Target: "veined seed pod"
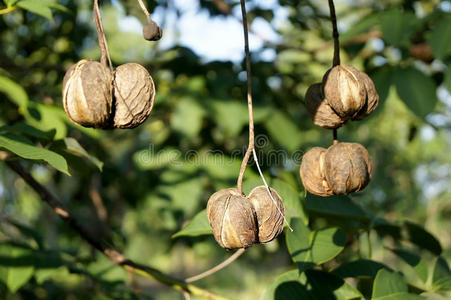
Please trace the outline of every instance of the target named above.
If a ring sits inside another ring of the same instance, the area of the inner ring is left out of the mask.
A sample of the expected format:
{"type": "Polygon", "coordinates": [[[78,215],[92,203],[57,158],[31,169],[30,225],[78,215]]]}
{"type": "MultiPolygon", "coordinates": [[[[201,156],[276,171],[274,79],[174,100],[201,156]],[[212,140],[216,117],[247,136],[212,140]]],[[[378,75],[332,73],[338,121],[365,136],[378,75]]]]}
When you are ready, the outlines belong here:
{"type": "Polygon", "coordinates": [[[86,127],[102,128],[107,127],[112,107],[112,76],[107,67],[98,62],[84,59],[75,64],[66,72],[63,83],[63,105],[66,112],[70,119],[77,124],[86,127]]]}
{"type": "Polygon", "coordinates": [[[353,119],[354,120],[361,120],[363,119],[370,114],[375,110],[379,103],[379,96],[377,92],[374,84],[370,77],[365,73],[364,72],[360,72],[360,78],[364,85],[366,90],[367,98],[364,106],[363,107],[353,119]]]}
{"type": "Polygon", "coordinates": [[[324,171],[327,182],[335,194],[345,194],[359,191],[366,187],[370,180],[372,167],[368,151],[361,145],[357,143],[340,143],[330,146],[325,155],[325,166],[324,171]]]}
{"type": "Polygon", "coordinates": [[[228,249],[239,248],[247,248],[257,241],[257,230],[255,214],[251,204],[246,197],[241,194],[236,188],[223,189],[213,194],[208,201],[207,206],[207,216],[215,239],[221,247],[228,249]]]}
{"type": "Polygon", "coordinates": [[[271,241],[279,235],[283,230],[283,226],[285,209],[280,196],[278,194],[274,189],[270,188],[272,199],[265,186],[258,186],[251,191],[248,198],[252,205],[256,214],[258,227],[258,241],[261,243],[266,243],[271,241]]]}
{"type": "Polygon", "coordinates": [[[364,83],[361,78],[360,72],[352,66],[338,65],[329,70],[325,75],[323,79],[323,89],[326,100],[327,99],[328,103],[339,116],[345,120],[354,117],[362,109],[366,102],[367,95],[364,83]]]}
{"type": "Polygon", "coordinates": [[[301,165],[300,169],[300,173],[301,179],[306,190],[313,194],[320,196],[329,196],[333,195],[333,192],[329,186],[324,173],[325,168],[324,163],[326,153],[327,149],[320,147],[314,147],[304,154],[301,165]]]}
{"type": "Polygon", "coordinates": [[[330,106],[324,96],[322,92],[322,87],[321,83],[317,83],[310,86],[307,91],[305,97],[305,101],[306,107],[310,117],[316,125],[328,129],[334,129],[342,126],[346,122],[339,116],[338,116],[330,106]]]}
{"type": "Polygon", "coordinates": [[[133,128],[143,123],[149,115],[153,106],[155,94],[155,86],[151,76],[144,67],[136,63],[129,63],[118,66],[114,73],[114,98],[115,102],[114,109],[114,128],[133,128]]]}

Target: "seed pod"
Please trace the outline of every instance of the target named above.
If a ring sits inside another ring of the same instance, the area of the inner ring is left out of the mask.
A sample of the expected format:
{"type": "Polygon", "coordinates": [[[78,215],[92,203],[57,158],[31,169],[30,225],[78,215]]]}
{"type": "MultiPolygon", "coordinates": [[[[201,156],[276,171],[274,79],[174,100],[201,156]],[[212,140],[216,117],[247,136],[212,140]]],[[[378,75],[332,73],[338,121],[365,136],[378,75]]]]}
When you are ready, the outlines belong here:
{"type": "Polygon", "coordinates": [[[361,145],[357,143],[339,143],[329,147],[325,155],[324,173],[327,181],[334,194],[345,194],[359,191],[366,187],[370,180],[372,167],[368,151],[361,145]]]}
{"type": "Polygon", "coordinates": [[[338,65],[329,70],[325,75],[323,79],[323,89],[325,97],[332,108],[340,117],[346,120],[355,116],[362,108],[365,104],[366,100],[366,90],[359,71],[351,66],[344,66],[338,65]]]}
{"type": "Polygon", "coordinates": [[[367,97],[365,104],[363,107],[353,119],[354,120],[361,120],[363,119],[374,111],[378,105],[379,101],[379,96],[377,92],[374,84],[370,77],[365,73],[364,72],[360,72],[360,79],[363,83],[365,87],[366,91],[367,97]]]}
{"type": "Polygon", "coordinates": [[[114,97],[115,101],[114,110],[114,128],[133,128],[143,123],[149,115],[153,106],[155,94],[155,88],[153,80],[145,68],[139,64],[135,63],[128,63],[122,65],[117,68],[114,74],[114,97]]]}
{"type": "Polygon", "coordinates": [[[215,239],[221,247],[228,249],[239,248],[247,248],[257,241],[257,231],[255,213],[250,202],[235,188],[223,189],[213,194],[208,201],[207,206],[207,216],[215,239]]]}
{"type": "Polygon", "coordinates": [[[66,72],[63,83],[63,105],[66,113],[73,122],[79,125],[86,127],[102,128],[107,127],[112,107],[112,76],[107,67],[98,62],[84,59],[75,64],[66,72]]]}
{"type": "Polygon", "coordinates": [[[327,149],[320,147],[314,147],[304,154],[301,165],[300,169],[300,173],[301,179],[306,190],[313,194],[323,197],[333,195],[333,193],[329,186],[324,173],[324,161],[327,149]]]}
{"type": "Polygon", "coordinates": [[[271,241],[279,235],[283,230],[283,225],[285,210],[284,206],[280,197],[274,189],[270,188],[271,194],[275,201],[271,198],[265,186],[258,186],[251,191],[248,198],[252,205],[256,214],[258,227],[258,241],[261,243],[266,243],[271,241]]]}
{"type": "Polygon", "coordinates": [[[163,33],[161,28],[154,22],[152,21],[151,23],[144,26],[143,27],[143,38],[149,41],[157,41],[161,39],[163,33]]]}
{"type": "Polygon", "coordinates": [[[307,91],[305,97],[305,101],[306,107],[310,117],[316,125],[328,129],[332,129],[340,127],[346,122],[336,114],[330,106],[324,96],[322,92],[322,88],[321,83],[317,83],[310,86],[307,91]]]}

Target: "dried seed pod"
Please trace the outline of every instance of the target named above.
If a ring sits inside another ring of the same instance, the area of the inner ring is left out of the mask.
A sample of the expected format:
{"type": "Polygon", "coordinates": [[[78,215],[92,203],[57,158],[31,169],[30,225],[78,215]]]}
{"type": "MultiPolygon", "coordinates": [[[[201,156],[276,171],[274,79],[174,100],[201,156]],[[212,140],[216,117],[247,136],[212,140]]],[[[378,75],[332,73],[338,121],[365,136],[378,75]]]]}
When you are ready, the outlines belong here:
{"type": "Polygon", "coordinates": [[[153,106],[155,94],[155,87],[152,78],[144,67],[136,63],[129,63],[118,66],[114,73],[114,97],[115,101],[114,110],[114,128],[133,128],[143,123],[149,115],[153,106]]]}
{"type": "Polygon", "coordinates": [[[379,96],[377,92],[374,84],[370,77],[365,73],[364,72],[360,72],[360,79],[363,83],[365,87],[366,91],[367,97],[365,104],[363,107],[353,119],[354,120],[361,120],[363,119],[374,111],[378,105],[379,101],[379,96]]]}
{"type": "Polygon", "coordinates": [[[339,143],[329,147],[325,155],[324,173],[327,181],[334,194],[345,194],[359,191],[366,187],[370,180],[372,167],[368,151],[361,145],[357,143],[339,143]]]}
{"type": "Polygon", "coordinates": [[[255,213],[251,204],[246,197],[241,194],[236,188],[223,189],[213,194],[208,201],[207,206],[207,216],[215,239],[221,247],[228,249],[239,248],[247,248],[257,241],[257,231],[255,213]]]}
{"type": "Polygon", "coordinates": [[[161,39],[163,33],[161,28],[154,22],[152,21],[151,23],[144,26],[143,27],[143,38],[149,41],[157,41],[161,39]]]}
{"type": "Polygon", "coordinates": [[[274,189],[270,188],[271,193],[274,200],[271,198],[265,186],[258,186],[251,191],[248,198],[252,205],[256,214],[258,227],[258,241],[261,243],[266,243],[271,241],[279,235],[283,230],[283,225],[285,209],[280,196],[278,194],[274,189]]]}
{"type": "Polygon", "coordinates": [[[329,70],[325,75],[323,79],[323,89],[325,97],[332,108],[341,118],[348,119],[353,117],[362,109],[365,104],[367,96],[365,86],[361,78],[360,72],[352,66],[338,65],[329,70]]]}
{"type": "Polygon", "coordinates": [[[107,126],[110,116],[112,108],[112,76],[108,68],[99,62],[83,59],[75,64],[66,72],[63,83],[63,105],[66,112],[70,119],[75,123],[85,127],[103,128],[107,126]]]}
{"type": "Polygon", "coordinates": [[[322,92],[322,87],[321,83],[317,83],[310,86],[307,91],[305,97],[305,101],[306,107],[310,117],[316,125],[328,129],[332,129],[340,127],[346,122],[338,116],[330,106],[324,96],[322,92]]]}
{"type": "Polygon", "coordinates": [[[313,194],[320,196],[328,196],[333,195],[333,193],[329,186],[324,173],[324,162],[325,156],[327,149],[320,147],[314,147],[304,154],[301,165],[300,169],[300,173],[301,179],[306,190],[313,194]]]}

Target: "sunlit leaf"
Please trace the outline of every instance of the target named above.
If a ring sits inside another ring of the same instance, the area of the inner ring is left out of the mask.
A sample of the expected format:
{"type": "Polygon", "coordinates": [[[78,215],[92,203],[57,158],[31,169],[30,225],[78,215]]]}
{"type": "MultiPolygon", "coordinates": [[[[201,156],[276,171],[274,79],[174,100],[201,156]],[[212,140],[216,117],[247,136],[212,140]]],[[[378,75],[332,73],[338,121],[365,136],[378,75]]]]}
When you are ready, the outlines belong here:
{"type": "Polygon", "coordinates": [[[48,6],[48,5],[47,1],[41,0],[21,0],[15,4],[17,6],[21,8],[29,11],[36,14],[44,17],[50,20],[53,20],[53,18],[51,10],[48,6]]]}
{"type": "Polygon", "coordinates": [[[398,293],[403,293],[408,291],[408,287],[406,282],[403,276],[399,273],[395,272],[391,272],[385,269],[378,270],[378,272],[374,281],[372,295],[372,299],[378,299],[381,297],[387,296],[398,293]]]}
{"type": "Polygon", "coordinates": [[[308,228],[300,218],[293,218],[291,224],[294,232],[287,231],[286,237],[288,250],[293,260],[298,266],[301,272],[316,265],[329,261],[339,254],[344,248],[346,240],[346,234],[338,228],[325,228],[313,231],[308,228]]]}
{"type": "Polygon", "coordinates": [[[174,238],[184,236],[195,236],[212,234],[212,231],[210,226],[208,220],[206,213],[206,210],[204,209],[197,214],[183,229],[173,235],[172,238],[174,238]]]}
{"type": "Polygon", "coordinates": [[[0,148],[3,148],[17,155],[26,159],[39,160],[45,161],[59,171],[69,175],[68,166],[66,161],[64,157],[52,151],[39,147],[23,143],[19,137],[11,135],[0,135],[0,148]]]}
{"type": "Polygon", "coordinates": [[[392,249],[393,254],[394,253],[413,268],[416,272],[417,274],[423,282],[426,282],[428,278],[428,266],[426,262],[418,255],[407,250],[403,249],[392,249]]]}

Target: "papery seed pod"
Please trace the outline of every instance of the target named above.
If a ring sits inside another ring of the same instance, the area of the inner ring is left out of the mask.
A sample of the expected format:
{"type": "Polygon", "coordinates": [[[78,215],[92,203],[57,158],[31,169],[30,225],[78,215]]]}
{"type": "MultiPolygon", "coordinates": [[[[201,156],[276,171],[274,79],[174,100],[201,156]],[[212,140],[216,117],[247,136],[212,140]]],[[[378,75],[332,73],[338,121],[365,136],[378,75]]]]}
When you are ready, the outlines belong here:
{"type": "Polygon", "coordinates": [[[138,63],[127,63],[117,67],[114,73],[114,98],[115,102],[114,109],[114,128],[133,128],[143,123],[149,115],[153,106],[155,94],[155,87],[152,78],[146,69],[138,63]]]}
{"type": "Polygon", "coordinates": [[[213,194],[208,201],[207,206],[207,216],[215,239],[221,247],[228,249],[239,248],[247,248],[257,241],[257,229],[255,213],[251,204],[246,197],[241,194],[236,188],[223,189],[213,194]]]}
{"type": "Polygon", "coordinates": [[[73,122],[79,125],[86,127],[102,128],[107,127],[112,108],[112,76],[108,68],[99,62],[84,59],[69,68],[65,75],[63,83],[63,105],[66,113],[73,122]]]}
{"type": "Polygon", "coordinates": [[[143,38],[149,41],[157,41],[161,39],[163,33],[161,28],[154,22],[152,21],[151,23],[144,26],[143,27],[143,38]]]}
{"type": "Polygon", "coordinates": [[[305,97],[305,101],[306,107],[310,117],[316,125],[328,129],[334,129],[342,126],[346,122],[335,113],[328,103],[324,96],[322,92],[322,87],[321,83],[317,83],[310,86],[307,91],[305,97]]]}
{"type": "Polygon", "coordinates": [[[346,194],[359,191],[366,187],[370,180],[372,167],[370,158],[367,150],[361,145],[357,143],[340,143],[330,146],[325,155],[324,173],[327,181],[334,194],[346,194]]]}
{"type": "Polygon", "coordinates": [[[324,172],[324,162],[325,156],[327,149],[320,147],[314,147],[303,155],[302,161],[300,169],[300,173],[301,179],[306,190],[313,194],[324,197],[333,195],[333,192],[330,188],[326,179],[324,172]]]}
{"type": "Polygon", "coordinates": [[[375,110],[379,103],[379,96],[377,92],[374,84],[370,77],[365,73],[364,72],[360,72],[360,79],[363,83],[365,87],[366,91],[367,97],[365,104],[363,107],[353,119],[354,120],[361,120],[363,119],[370,114],[375,110]]]}
{"type": "Polygon", "coordinates": [[[248,198],[252,205],[256,214],[258,227],[258,241],[261,243],[266,243],[271,241],[279,235],[283,230],[283,226],[285,209],[280,196],[278,194],[274,189],[270,188],[272,199],[265,186],[258,186],[251,191],[248,198]]]}
{"type": "Polygon", "coordinates": [[[325,75],[323,79],[323,87],[324,95],[332,109],[342,118],[346,120],[353,117],[362,109],[366,102],[366,90],[359,71],[352,66],[338,65],[329,70],[325,75]]]}

